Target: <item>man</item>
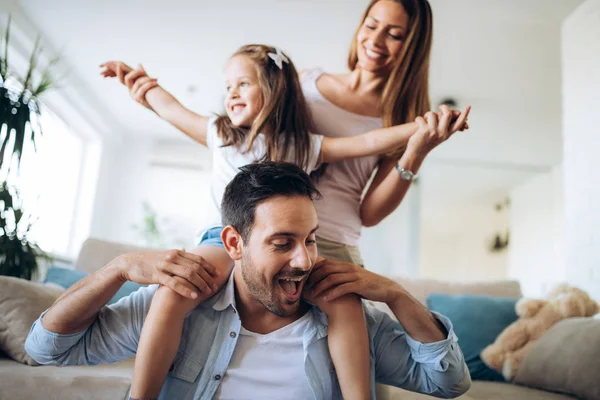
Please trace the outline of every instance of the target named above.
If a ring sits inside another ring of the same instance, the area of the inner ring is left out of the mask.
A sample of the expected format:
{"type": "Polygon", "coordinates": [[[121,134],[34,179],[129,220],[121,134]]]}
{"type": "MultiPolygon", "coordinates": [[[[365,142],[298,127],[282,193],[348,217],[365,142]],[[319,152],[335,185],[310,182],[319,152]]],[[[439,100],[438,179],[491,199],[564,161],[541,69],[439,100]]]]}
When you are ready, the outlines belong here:
{"type": "MultiPolygon", "coordinates": [[[[226,250],[236,264],[230,278],[223,289],[187,316],[178,353],[161,392],[160,399],[208,399],[226,397],[223,393],[236,393],[235,398],[266,398],[265,393],[278,393],[278,398],[286,398],[286,387],[294,386],[295,393],[307,393],[314,399],[341,399],[341,394],[327,346],[327,317],[320,310],[303,302],[283,286],[296,285],[295,294],[304,291],[310,296],[323,295],[329,299],[352,293],[368,300],[386,302],[400,323],[393,320],[386,314],[369,307],[365,311],[370,340],[372,381],[388,384],[441,397],[456,397],[470,388],[470,378],[450,322],[447,318],[430,313],[395,282],[351,264],[325,260],[315,263],[317,256],[315,238],[318,222],[313,200],[318,194],[309,177],[298,167],[285,163],[262,163],[245,166],[226,188],[222,205],[223,231],[221,236],[226,250]],[[258,393],[250,388],[265,388],[258,393]]],[[[181,251],[123,255],[67,290],[34,324],[25,344],[26,351],[39,363],[61,365],[111,363],[131,357],[135,354],[145,316],[148,311],[156,286],[145,287],[110,307],[105,305],[125,281],[165,284],[189,297],[199,276],[221,274],[195,255],[181,251]]],[[[212,290],[203,283],[201,290],[212,290]]]]}

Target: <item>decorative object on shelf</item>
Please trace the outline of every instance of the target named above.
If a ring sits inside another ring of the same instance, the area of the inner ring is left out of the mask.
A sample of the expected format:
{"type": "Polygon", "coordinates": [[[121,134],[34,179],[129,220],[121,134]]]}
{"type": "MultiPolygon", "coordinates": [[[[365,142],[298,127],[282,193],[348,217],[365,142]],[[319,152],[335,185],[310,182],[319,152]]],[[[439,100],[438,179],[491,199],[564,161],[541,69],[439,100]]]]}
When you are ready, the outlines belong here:
{"type": "Polygon", "coordinates": [[[173,248],[181,249],[186,247],[186,240],[179,235],[179,230],[175,223],[168,218],[163,216],[159,216],[159,214],[148,201],[142,201],[142,219],[140,223],[132,225],[133,230],[137,236],[136,244],[142,246],[160,249],[173,248]]]}
{"type": "Polygon", "coordinates": [[[43,68],[38,67],[42,52],[40,37],[37,38],[29,60],[29,64],[25,77],[21,78],[11,70],[8,59],[11,21],[9,16],[5,30],[0,29],[0,170],[3,175],[0,179],[0,275],[13,276],[30,280],[41,262],[51,260],[30,238],[31,229],[34,222],[33,218],[25,212],[17,188],[7,182],[15,161],[18,174],[24,147],[27,140],[32,141],[34,152],[36,139],[41,134],[39,97],[54,86],[50,71],[59,59],[50,60],[43,68]]]}
{"type": "Polygon", "coordinates": [[[454,109],[458,107],[458,102],[455,98],[451,97],[445,97],[440,100],[438,106],[445,105],[446,105],[452,109],[454,109]]]}
{"type": "Polygon", "coordinates": [[[132,226],[133,230],[137,233],[140,239],[140,244],[144,246],[156,248],[160,248],[164,246],[161,229],[159,227],[158,214],[147,201],[142,202],[143,211],[143,215],[141,223],[132,226]]]}
{"type": "MultiPolygon", "coordinates": [[[[508,248],[509,244],[510,233],[508,227],[506,227],[504,232],[498,231],[491,240],[488,246],[489,252],[501,252],[508,248]]],[[[503,201],[496,204],[495,207],[496,212],[502,213],[509,209],[510,205],[510,200],[507,196],[503,201]]]]}

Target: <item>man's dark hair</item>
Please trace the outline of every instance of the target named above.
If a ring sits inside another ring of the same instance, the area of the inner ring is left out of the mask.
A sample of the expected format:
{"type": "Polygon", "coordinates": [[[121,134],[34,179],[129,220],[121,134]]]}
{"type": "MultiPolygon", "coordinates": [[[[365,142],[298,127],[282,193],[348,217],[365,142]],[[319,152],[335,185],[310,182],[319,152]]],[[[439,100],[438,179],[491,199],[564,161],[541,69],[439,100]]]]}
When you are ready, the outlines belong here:
{"type": "Polygon", "coordinates": [[[275,196],[304,196],[312,200],[316,200],[321,196],[309,177],[301,168],[294,164],[283,162],[263,162],[244,166],[227,186],[224,193],[221,206],[222,222],[223,226],[231,225],[239,232],[245,242],[249,238],[255,219],[255,210],[259,204],[275,196]]]}

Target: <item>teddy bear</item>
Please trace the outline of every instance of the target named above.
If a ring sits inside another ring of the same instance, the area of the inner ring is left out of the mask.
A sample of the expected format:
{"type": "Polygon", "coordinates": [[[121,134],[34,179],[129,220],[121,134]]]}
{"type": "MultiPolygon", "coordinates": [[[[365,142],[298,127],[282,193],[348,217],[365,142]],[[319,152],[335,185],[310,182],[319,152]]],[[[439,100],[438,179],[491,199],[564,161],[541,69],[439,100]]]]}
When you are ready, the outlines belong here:
{"type": "Polygon", "coordinates": [[[600,312],[600,306],[584,291],[566,284],[560,284],[548,293],[547,299],[521,299],[516,303],[515,308],[519,319],[507,327],[496,339],[494,343],[488,346],[481,352],[480,357],[487,366],[496,370],[502,374],[507,381],[512,381],[516,375],[523,359],[538,339],[550,328],[563,319],[575,317],[590,317],[600,312]]]}

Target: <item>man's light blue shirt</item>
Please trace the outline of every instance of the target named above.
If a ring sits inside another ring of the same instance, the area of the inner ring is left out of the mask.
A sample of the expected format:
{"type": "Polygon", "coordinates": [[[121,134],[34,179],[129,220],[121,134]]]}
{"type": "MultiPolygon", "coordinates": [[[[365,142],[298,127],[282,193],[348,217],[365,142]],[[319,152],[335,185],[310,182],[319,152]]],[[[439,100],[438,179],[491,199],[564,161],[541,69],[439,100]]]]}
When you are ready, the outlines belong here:
{"type": "MultiPolygon", "coordinates": [[[[470,388],[470,377],[450,321],[442,315],[435,315],[448,331],[447,339],[439,342],[423,344],[412,339],[398,322],[385,313],[369,305],[364,306],[370,341],[372,399],[376,382],[441,397],[456,397],[470,388]]],[[[239,336],[241,322],[235,302],[233,273],[226,286],[211,299],[200,305],[186,317],[180,347],[161,392],[159,399],[213,399],[223,377],[226,373],[239,336]]],[[[135,355],[144,321],[149,309],[156,286],[143,288],[114,304],[102,308],[96,321],[86,330],[73,334],[56,334],[45,329],[40,318],[34,323],[25,343],[26,352],[40,364],[75,365],[92,365],[122,361],[135,355]]],[[[343,399],[327,343],[327,316],[314,306],[308,312],[313,313],[312,323],[303,336],[304,369],[315,399],[343,399]]],[[[272,357],[286,357],[283,353],[272,357]]]]}

